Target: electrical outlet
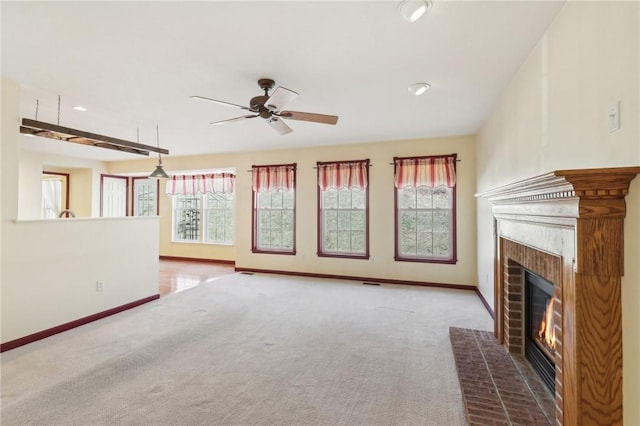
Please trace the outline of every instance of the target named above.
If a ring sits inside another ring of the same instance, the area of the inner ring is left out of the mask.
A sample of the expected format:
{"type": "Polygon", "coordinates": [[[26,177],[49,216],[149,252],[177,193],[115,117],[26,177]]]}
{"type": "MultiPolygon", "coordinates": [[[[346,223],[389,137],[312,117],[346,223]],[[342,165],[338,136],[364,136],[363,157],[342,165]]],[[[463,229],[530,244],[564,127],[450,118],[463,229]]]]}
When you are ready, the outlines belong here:
{"type": "Polygon", "coordinates": [[[104,283],[101,281],[97,281],[96,284],[96,291],[98,292],[102,292],[104,287],[104,283]]]}

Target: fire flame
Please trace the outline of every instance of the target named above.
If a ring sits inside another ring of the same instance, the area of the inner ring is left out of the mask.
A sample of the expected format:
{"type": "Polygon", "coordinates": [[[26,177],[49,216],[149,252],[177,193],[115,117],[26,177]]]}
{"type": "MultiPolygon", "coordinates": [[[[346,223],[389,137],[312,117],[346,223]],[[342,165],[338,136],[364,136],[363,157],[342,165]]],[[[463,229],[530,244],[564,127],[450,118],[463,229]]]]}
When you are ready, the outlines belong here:
{"type": "Polygon", "coordinates": [[[538,333],[538,339],[551,349],[556,349],[556,340],[553,315],[554,298],[552,297],[548,303],[543,317],[541,323],[538,333]]]}

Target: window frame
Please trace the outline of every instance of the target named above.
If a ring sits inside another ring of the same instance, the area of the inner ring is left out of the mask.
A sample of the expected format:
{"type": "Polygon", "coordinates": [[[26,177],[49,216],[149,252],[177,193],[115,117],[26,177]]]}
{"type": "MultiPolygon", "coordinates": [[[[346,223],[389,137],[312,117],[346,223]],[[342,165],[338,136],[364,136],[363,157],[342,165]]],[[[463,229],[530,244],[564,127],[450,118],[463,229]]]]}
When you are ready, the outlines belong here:
{"type": "MultiPolygon", "coordinates": [[[[235,243],[236,234],[235,217],[235,188],[234,191],[230,193],[219,193],[225,195],[229,194],[231,196],[231,200],[224,200],[231,203],[231,218],[232,216],[231,225],[231,241],[228,242],[224,241],[213,241],[209,240],[208,235],[209,234],[208,229],[209,224],[208,221],[208,212],[214,210],[209,207],[209,199],[210,193],[202,194],[203,200],[202,208],[203,218],[203,224],[202,228],[203,239],[202,243],[205,244],[216,245],[233,246],[235,243]]],[[[226,208],[221,211],[226,212],[226,208]]]]}
{"type": "Polygon", "coordinates": [[[227,246],[234,246],[236,237],[235,228],[235,190],[231,194],[232,198],[231,203],[231,209],[233,220],[231,225],[232,229],[231,234],[233,239],[229,242],[219,241],[209,241],[207,237],[207,227],[206,218],[207,220],[208,193],[186,194],[175,194],[171,195],[172,210],[171,217],[171,243],[182,244],[201,244],[227,246]],[[177,197],[181,196],[198,197],[200,205],[198,208],[200,219],[199,231],[197,240],[182,240],[176,239],[176,209],[177,197]]]}
{"type": "MultiPolygon", "coordinates": [[[[135,184],[137,180],[150,180],[154,179],[146,176],[131,176],[131,187],[130,194],[131,198],[130,202],[131,206],[129,214],[135,217],[139,216],[135,214],[136,204],[135,194],[136,186],[135,184]]],[[[157,216],[159,215],[160,185],[160,180],[156,179],[156,198],[155,215],[157,216]]]]}
{"type": "MultiPolygon", "coordinates": [[[[47,175],[54,176],[60,176],[62,183],[62,204],[64,204],[63,208],[58,217],[65,217],[67,218],[71,216],[70,205],[70,173],[55,172],[43,170],[42,175],[42,179],[45,180],[47,175]]],[[[44,211],[41,208],[41,216],[44,211]]]]}
{"type": "MultiPolygon", "coordinates": [[[[333,164],[365,163],[367,176],[367,185],[365,191],[365,250],[364,254],[333,252],[328,252],[323,249],[324,234],[323,233],[323,224],[322,193],[324,192],[321,188],[318,181],[316,185],[317,191],[317,257],[339,258],[352,259],[364,259],[366,260],[370,258],[370,212],[369,172],[370,160],[366,160],[355,160],[339,161],[317,162],[317,167],[333,164]]],[[[319,168],[317,174],[317,180],[319,177],[319,168]]],[[[339,192],[341,189],[337,189],[339,192]]]]}
{"type": "MultiPolygon", "coordinates": [[[[400,254],[400,230],[398,200],[398,188],[394,186],[394,261],[423,263],[446,264],[457,264],[457,189],[458,183],[456,179],[456,183],[451,189],[451,245],[451,257],[447,258],[435,257],[426,257],[408,256],[400,254]]],[[[397,160],[432,158],[454,158],[454,169],[457,173],[457,154],[450,154],[448,155],[412,156],[408,157],[394,157],[394,169],[397,160]]]]}
{"type": "Polygon", "coordinates": [[[290,167],[293,171],[293,207],[292,211],[293,215],[293,225],[292,229],[293,237],[292,249],[276,249],[262,248],[258,247],[258,213],[257,204],[258,192],[252,186],[252,245],[251,249],[252,253],[259,254],[293,255],[297,254],[296,244],[297,200],[297,163],[290,163],[286,164],[277,164],[252,166],[252,173],[254,168],[277,167],[290,167]]]}

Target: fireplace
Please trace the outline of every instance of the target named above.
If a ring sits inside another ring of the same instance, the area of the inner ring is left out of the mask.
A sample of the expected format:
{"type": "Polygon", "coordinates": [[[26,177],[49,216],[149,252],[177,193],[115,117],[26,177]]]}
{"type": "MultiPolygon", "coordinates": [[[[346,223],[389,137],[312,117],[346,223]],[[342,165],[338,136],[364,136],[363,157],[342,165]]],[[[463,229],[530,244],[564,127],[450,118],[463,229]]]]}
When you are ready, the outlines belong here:
{"type": "Polygon", "coordinates": [[[530,364],[552,364],[542,368],[541,376],[548,376],[545,382],[555,398],[555,425],[622,425],[622,325],[620,284],[624,269],[623,237],[626,209],[625,200],[631,180],[640,172],[640,166],[604,169],[560,170],[515,183],[480,194],[491,202],[495,223],[495,336],[510,353],[535,359],[530,364]],[[543,321],[545,330],[543,338],[538,336],[543,321]],[[552,343],[546,343],[550,334],[552,343]]]}
{"type": "Polygon", "coordinates": [[[525,271],[525,305],[524,353],[526,358],[540,377],[551,393],[555,393],[555,352],[557,345],[554,323],[554,307],[553,284],[541,277],[529,271],[525,271]]]}

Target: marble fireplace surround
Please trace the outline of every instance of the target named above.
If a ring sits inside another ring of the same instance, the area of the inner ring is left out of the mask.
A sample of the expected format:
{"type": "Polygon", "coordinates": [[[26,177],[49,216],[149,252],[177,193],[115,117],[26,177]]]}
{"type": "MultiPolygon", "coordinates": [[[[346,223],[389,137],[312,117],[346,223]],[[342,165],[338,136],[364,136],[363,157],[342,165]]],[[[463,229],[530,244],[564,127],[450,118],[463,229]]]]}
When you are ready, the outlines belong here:
{"type": "Polygon", "coordinates": [[[523,292],[524,268],[542,276],[554,284],[554,321],[556,335],[559,341],[555,353],[556,374],[555,389],[555,420],[557,425],[622,425],[622,328],[620,283],[623,275],[623,229],[626,210],[625,200],[631,180],[640,172],[640,167],[569,170],[560,170],[504,186],[478,195],[490,200],[495,220],[495,337],[512,353],[522,354],[524,342],[523,292]]]}

